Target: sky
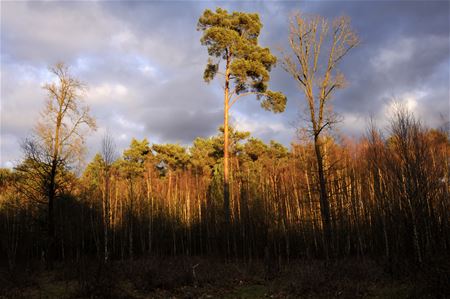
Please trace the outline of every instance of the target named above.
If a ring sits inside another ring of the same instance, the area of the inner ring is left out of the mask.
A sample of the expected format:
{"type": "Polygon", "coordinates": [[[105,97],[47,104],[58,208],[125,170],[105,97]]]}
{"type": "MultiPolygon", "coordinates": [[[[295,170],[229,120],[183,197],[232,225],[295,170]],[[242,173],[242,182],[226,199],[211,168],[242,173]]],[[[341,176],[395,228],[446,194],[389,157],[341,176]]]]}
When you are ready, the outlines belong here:
{"type": "MultiPolygon", "coordinates": [[[[150,143],[177,143],[188,146],[197,137],[208,137],[216,134],[223,120],[223,93],[219,80],[206,84],[203,80],[203,71],[208,58],[206,48],[200,44],[201,32],[196,30],[198,18],[205,9],[225,8],[229,11],[257,12],[263,24],[259,41],[262,46],[269,47],[275,55],[281,57],[280,48],[288,52],[289,17],[297,11],[308,14],[318,14],[330,19],[343,15],[349,16],[362,42],[342,62],[339,68],[348,81],[347,87],[336,92],[332,100],[333,109],[341,116],[342,121],[336,128],[337,132],[357,138],[364,134],[368,118],[372,116],[381,127],[386,126],[394,100],[404,104],[429,127],[439,127],[449,120],[450,111],[450,39],[450,3],[446,1],[407,1],[244,1],[240,2],[198,1],[43,1],[1,1],[0,72],[1,79],[0,130],[0,167],[11,167],[17,164],[23,155],[20,149],[20,142],[30,135],[44,107],[47,95],[42,85],[53,80],[47,68],[61,61],[69,65],[73,75],[85,83],[88,87],[83,100],[89,105],[97,123],[98,129],[87,137],[88,159],[100,150],[101,139],[107,131],[114,137],[119,153],[128,146],[132,138],[147,138],[150,143]]],[[[296,130],[305,107],[305,100],[295,81],[278,64],[271,72],[270,89],[284,92],[288,99],[286,112],[279,114],[264,111],[254,97],[242,98],[231,110],[232,124],[238,129],[248,131],[267,142],[272,139],[288,145],[296,139],[296,130]]]]}

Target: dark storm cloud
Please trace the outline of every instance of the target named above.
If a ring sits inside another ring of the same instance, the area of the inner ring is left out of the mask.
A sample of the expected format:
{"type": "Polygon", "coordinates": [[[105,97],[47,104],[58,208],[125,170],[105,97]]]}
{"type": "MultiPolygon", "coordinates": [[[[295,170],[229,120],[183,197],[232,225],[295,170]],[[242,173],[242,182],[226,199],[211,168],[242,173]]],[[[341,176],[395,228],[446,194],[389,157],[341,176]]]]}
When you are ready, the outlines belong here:
{"type": "Polygon", "coordinates": [[[59,60],[74,63],[75,59],[81,55],[100,55],[108,41],[109,34],[118,28],[120,24],[99,11],[97,3],[77,2],[39,2],[35,1],[27,2],[11,2],[2,2],[1,22],[2,42],[2,60],[33,64],[46,67],[48,63],[53,63],[59,60]]]}
{"type": "MultiPolygon", "coordinates": [[[[363,132],[364,128],[354,128],[356,118],[360,127],[371,113],[383,121],[386,117],[385,109],[391,100],[405,101],[407,97],[415,97],[418,104],[415,113],[424,118],[429,125],[437,125],[434,115],[442,114],[445,118],[449,119],[449,44],[449,1],[367,1],[315,2],[309,1],[301,9],[305,13],[318,14],[331,18],[345,14],[351,18],[353,26],[361,38],[361,45],[357,48],[342,62],[340,69],[347,77],[349,84],[347,88],[336,92],[333,106],[344,118],[343,129],[359,133],[363,132]]],[[[284,20],[276,19],[277,23],[271,25],[271,40],[282,44],[287,49],[286,39],[287,24],[284,20]]],[[[293,95],[290,99],[301,100],[301,95],[292,84],[285,82],[291,78],[281,75],[272,80],[279,84],[288,95],[293,95]]],[[[278,10],[287,15],[296,9],[300,9],[298,3],[283,2],[278,10]]]]}
{"type": "MultiPolygon", "coordinates": [[[[197,136],[207,136],[216,133],[222,117],[222,96],[219,82],[206,85],[201,79],[208,52],[199,43],[201,33],[195,29],[198,18],[205,8],[223,7],[227,9],[259,13],[264,26],[261,33],[260,43],[279,55],[278,48],[288,49],[287,41],[289,17],[295,9],[332,18],[344,14],[349,16],[363,43],[343,61],[340,67],[350,83],[347,88],[336,93],[333,104],[336,110],[345,118],[340,128],[345,132],[357,135],[363,133],[366,116],[373,114],[382,122],[386,119],[390,98],[395,97],[409,105],[430,125],[438,125],[449,116],[449,3],[445,1],[316,1],[296,2],[290,1],[244,2],[183,2],[109,1],[91,2],[72,1],[68,2],[3,2],[1,14],[1,150],[1,165],[20,156],[12,145],[29,132],[37,119],[46,96],[40,85],[51,80],[45,67],[61,60],[72,66],[73,73],[89,85],[85,98],[98,122],[100,129],[87,141],[93,152],[98,150],[98,140],[107,129],[113,131],[120,149],[129,144],[131,137],[147,138],[152,142],[177,142],[188,144],[197,136]]],[[[279,66],[272,71],[271,89],[283,91],[289,98],[286,112],[278,116],[262,110],[254,98],[243,99],[232,108],[233,123],[240,129],[250,130],[252,134],[265,140],[275,139],[287,144],[294,139],[294,130],[291,125],[298,117],[298,112],[304,100],[294,81],[279,66]]]]}
{"type": "Polygon", "coordinates": [[[358,5],[351,5],[352,1],[347,3],[344,11],[352,18],[353,25],[359,32],[362,42],[360,47],[343,63],[342,68],[350,83],[349,87],[337,95],[335,104],[339,110],[359,113],[367,115],[368,112],[379,113],[386,96],[401,97],[404,93],[418,89],[428,89],[431,94],[437,88],[435,80],[430,80],[432,75],[436,72],[443,78],[448,78],[448,67],[443,70],[440,65],[448,65],[449,53],[449,35],[448,2],[420,2],[416,1],[404,2],[389,2],[385,1],[378,4],[371,2],[362,3],[358,5]]]}
{"type": "Polygon", "coordinates": [[[220,125],[223,112],[220,110],[213,111],[207,110],[198,110],[188,111],[184,109],[177,108],[173,108],[170,110],[145,110],[143,114],[140,118],[144,120],[147,130],[161,142],[174,142],[184,144],[189,144],[197,137],[207,137],[216,133],[217,129],[220,125]]]}

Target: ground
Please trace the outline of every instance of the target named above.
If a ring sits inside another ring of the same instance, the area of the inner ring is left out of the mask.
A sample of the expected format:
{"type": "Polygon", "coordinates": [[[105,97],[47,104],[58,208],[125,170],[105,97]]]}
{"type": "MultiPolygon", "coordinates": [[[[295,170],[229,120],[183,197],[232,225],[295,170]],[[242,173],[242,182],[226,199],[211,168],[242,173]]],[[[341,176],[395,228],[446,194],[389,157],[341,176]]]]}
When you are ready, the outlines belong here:
{"type": "Polygon", "coordinates": [[[45,270],[44,266],[38,262],[24,266],[18,266],[13,270],[0,270],[0,298],[374,298],[445,298],[450,295],[447,284],[449,276],[448,268],[444,267],[421,269],[409,272],[388,273],[382,263],[366,259],[348,259],[331,262],[298,260],[282,263],[269,273],[261,262],[224,261],[201,258],[158,258],[154,257],[129,261],[114,261],[107,265],[85,260],[77,263],[62,263],[55,265],[53,270],[45,270]]]}

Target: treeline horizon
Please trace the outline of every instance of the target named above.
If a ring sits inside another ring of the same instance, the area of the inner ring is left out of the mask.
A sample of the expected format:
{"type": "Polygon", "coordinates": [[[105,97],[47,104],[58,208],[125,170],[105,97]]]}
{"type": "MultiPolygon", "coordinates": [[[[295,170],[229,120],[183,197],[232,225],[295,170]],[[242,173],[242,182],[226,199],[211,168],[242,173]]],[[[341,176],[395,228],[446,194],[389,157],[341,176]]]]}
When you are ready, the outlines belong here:
{"type": "MultiPolygon", "coordinates": [[[[177,144],[149,144],[147,140],[132,139],[130,146],[119,157],[112,136],[106,135],[102,142],[102,149],[87,166],[79,178],[67,169],[61,169],[58,199],[55,203],[55,260],[77,260],[86,255],[100,259],[125,259],[148,255],[191,256],[201,255],[249,260],[270,259],[279,262],[295,258],[323,258],[325,253],[317,183],[318,178],[312,142],[292,143],[291,150],[274,141],[267,144],[245,132],[231,130],[231,172],[230,189],[231,231],[229,241],[225,236],[223,202],[223,128],[221,134],[208,138],[197,138],[189,149],[177,144]],[[113,160],[105,162],[105,151],[113,160]],[[105,215],[105,205],[109,205],[109,215],[105,215]]],[[[330,134],[325,144],[325,160],[332,224],[332,258],[359,256],[378,257],[390,262],[410,261],[422,263],[439,255],[448,256],[449,243],[448,153],[450,144],[447,131],[427,129],[406,110],[399,109],[390,121],[389,134],[385,138],[373,124],[368,124],[367,133],[357,141],[348,140],[338,144],[330,134]]],[[[2,240],[1,253],[11,265],[47,258],[48,234],[45,194],[36,192],[41,180],[46,180],[29,159],[11,170],[1,169],[1,206],[0,215],[2,240]]]]}

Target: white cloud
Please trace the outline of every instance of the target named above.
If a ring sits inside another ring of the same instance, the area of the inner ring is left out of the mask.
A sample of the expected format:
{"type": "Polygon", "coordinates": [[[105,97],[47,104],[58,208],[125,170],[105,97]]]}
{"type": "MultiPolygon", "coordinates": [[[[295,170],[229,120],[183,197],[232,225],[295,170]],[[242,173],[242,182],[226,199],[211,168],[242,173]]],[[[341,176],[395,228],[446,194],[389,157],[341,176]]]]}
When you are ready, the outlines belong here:
{"type": "Polygon", "coordinates": [[[137,43],[137,39],[136,37],[131,31],[127,30],[124,30],[117,33],[113,34],[110,41],[112,46],[122,49],[127,49],[130,44],[133,45],[137,43]]]}
{"type": "Polygon", "coordinates": [[[122,128],[135,131],[143,132],[145,128],[145,126],[144,124],[140,124],[127,119],[123,116],[120,115],[116,117],[116,121],[122,128]]]}
{"type": "Polygon", "coordinates": [[[128,93],[129,92],[127,87],[119,83],[118,84],[108,83],[104,83],[99,85],[91,87],[87,90],[86,94],[86,98],[90,104],[97,105],[101,104],[105,104],[113,102],[126,102],[128,93]]]}
{"type": "Polygon", "coordinates": [[[408,61],[412,58],[414,47],[415,40],[411,38],[402,38],[397,41],[393,42],[381,49],[377,55],[370,59],[370,62],[376,71],[381,72],[387,71],[391,68],[396,66],[399,64],[404,63],[408,61]]]}
{"type": "Polygon", "coordinates": [[[20,156],[22,155],[20,147],[20,139],[16,136],[9,134],[5,134],[2,132],[0,140],[0,167],[4,167],[11,168],[18,164],[20,156]]]}
{"type": "Polygon", "coordinates": [[[406,92],[397,97],[393,99],[389,102],[384,105],[383,113],[385,118],[391,118],[396,109],[400,106],[406,108],[410,112],[417,116],[421,117],[421,112],[423,103],[421,103],[422,99],[426,97],[427,93],[422,90],[415,90],[406,92]]]}
{"type": "Polygon", "coordinates": [[[345,112],[340,115],[343,117],[343,121],[336,126],[340,129],[341,129],[347,133],[345,134],[355,135],[359,135],[366,128],[368,120],[368,117],[364,117],[364,116],[358,113],[345,112]]]}
{"type": "Polygon", "coordinates": [[[251,133],[251,135],[261,139],[266,142],[267,142],[273,139],[286,145],[290,144],[293,140],[295,129],[290,126],[286,126],[284,122],[280,116],[272,114],[270,118],[262,116],[256,114],[249,116],[237,112],[232,114],[232,120],[231,124],[235,126],[237,130],[242,131],[247,131],[251,133]]]}
{"type": "Polygon", "coordinates": [[[139,70],[145,75],[151,76],[152,77],[156,75],[156,68],[152,66],[146,64],[139,66],[139,70]]]}

